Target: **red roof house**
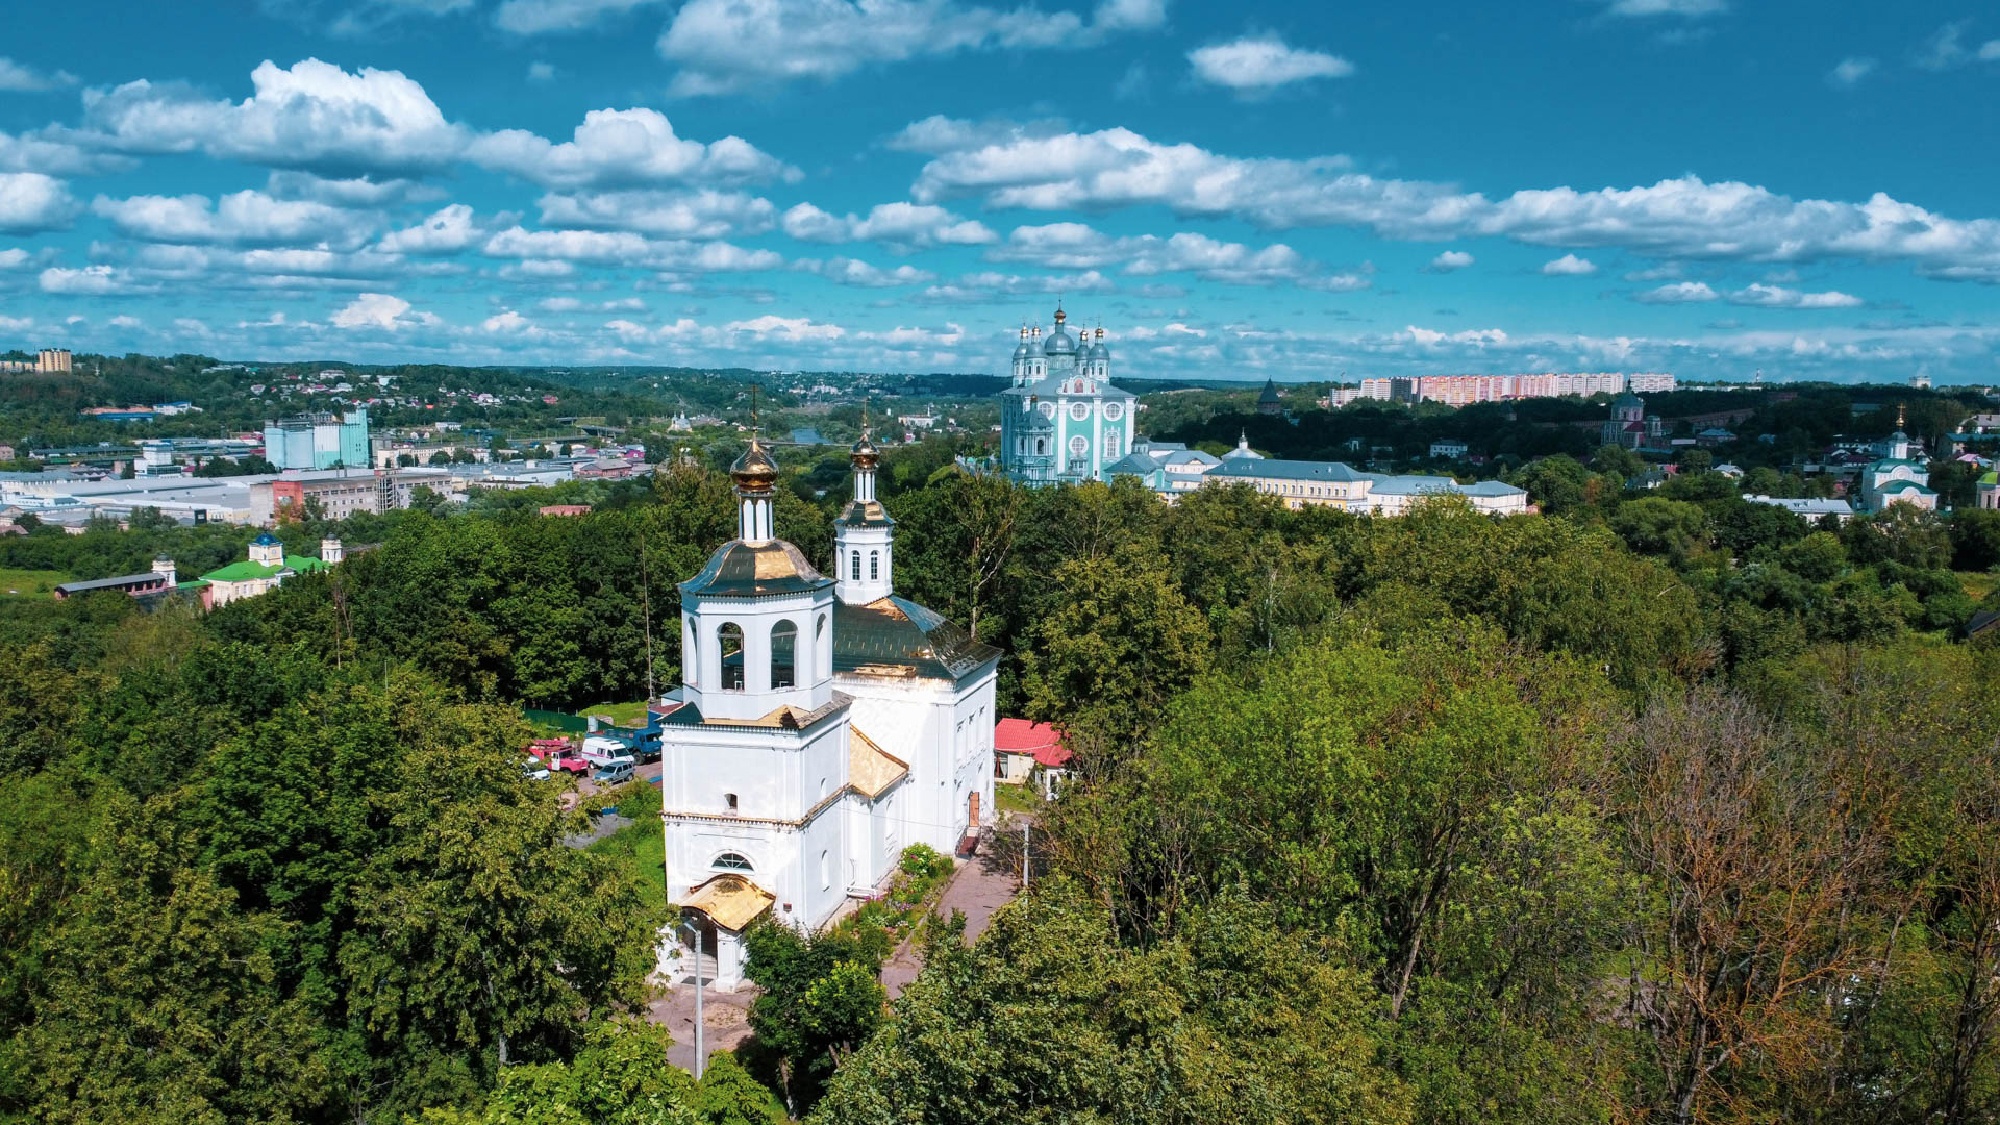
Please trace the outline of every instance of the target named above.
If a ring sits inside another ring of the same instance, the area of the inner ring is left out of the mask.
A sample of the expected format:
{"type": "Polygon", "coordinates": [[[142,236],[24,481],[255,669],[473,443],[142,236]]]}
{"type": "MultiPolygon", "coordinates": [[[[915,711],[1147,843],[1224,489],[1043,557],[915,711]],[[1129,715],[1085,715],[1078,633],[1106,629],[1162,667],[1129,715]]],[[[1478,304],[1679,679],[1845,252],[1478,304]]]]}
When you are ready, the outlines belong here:
{"type": "Polygon", "coordinates": [[[1073,754],[1063,743],[1061,733],[1051,724],[1035,723],[1019,718],[1005,718],[997,723],[994,735],[995,750],[1002,780],[1025,781],[1033,765],[1053,770],[1065,768],[1073,754]]]}

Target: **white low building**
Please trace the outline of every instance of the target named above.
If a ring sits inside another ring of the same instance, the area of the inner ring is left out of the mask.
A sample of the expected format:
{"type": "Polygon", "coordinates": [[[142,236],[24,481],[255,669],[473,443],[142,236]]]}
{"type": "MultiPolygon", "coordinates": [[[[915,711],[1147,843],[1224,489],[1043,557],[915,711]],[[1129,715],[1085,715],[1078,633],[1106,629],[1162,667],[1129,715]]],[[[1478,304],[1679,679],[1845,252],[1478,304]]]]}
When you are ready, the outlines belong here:
{"type": "MultiPolygon", "coordinates": [[[[668,886],[685,919],[702,935],[703,976],[727,990],[743,980],[745,928],[764,915],[806,931],[825,925],[849,897],[870,894],[893,873],[902,849],[921,842],[949,855],[992,809],[994,686],[999,653],[935,613],[894,595],[893,523],[874,494],[877,451],[865,435],[853,450],[854,498],[835,526],[836,577],[821,576],[798,548],[773,536],[772,493],[777,467],[757,440],[731,470],[740,504],[740,537],[718,549],[700,573],[682,584],[684,682],[662,701],[663,818],[668,886]]],[[[661,966],[675,976],[685,972],[686,934],[664,943],[661,966]]]]}

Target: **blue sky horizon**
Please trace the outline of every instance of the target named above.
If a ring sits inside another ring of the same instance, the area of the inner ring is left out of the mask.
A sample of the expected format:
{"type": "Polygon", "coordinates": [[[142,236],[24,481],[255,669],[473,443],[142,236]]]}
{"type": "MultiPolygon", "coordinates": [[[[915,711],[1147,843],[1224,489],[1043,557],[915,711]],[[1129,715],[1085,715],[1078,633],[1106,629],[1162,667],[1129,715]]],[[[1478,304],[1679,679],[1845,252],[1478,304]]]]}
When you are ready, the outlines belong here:
{"type": "Polygon", "coordinates": [[[1117,375],[1297,380],[1455,372],[1669,370],[1687,379],[2000,382],[2000,128],[2000,17],[1973,6],[1754,3],[1749,0],[1548,0],[1509,6],[1414,0],[1387,11],[1139,0],[992,4],[947,0],[275,0],[176,6],[76,0],[12,10],[0,52],[0,347],[467,364],[659,365],[877,371],[1003,371],[1020,325],[1047,321],[1059,298],[1075,323],[1106,328],[1117,375]]]}

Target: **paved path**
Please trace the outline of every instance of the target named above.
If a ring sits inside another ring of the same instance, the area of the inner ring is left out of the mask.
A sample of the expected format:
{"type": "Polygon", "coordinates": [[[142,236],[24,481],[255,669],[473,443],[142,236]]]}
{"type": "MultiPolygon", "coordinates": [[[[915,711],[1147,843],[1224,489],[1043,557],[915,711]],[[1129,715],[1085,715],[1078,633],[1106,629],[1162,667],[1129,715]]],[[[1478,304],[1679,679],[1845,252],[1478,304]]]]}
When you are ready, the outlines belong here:
{"type": "MultiPolygon", "coordinates": [[[[947,919],[955,908],[966,916],[965,939],[970,944],[985,929],[994,913],[1019,893],[1019,871],[992,863],[987,854],[982,854],[960,864],[954,873],[934,913],[947,919]]],[[[893,1000],[916,978],[922,967],[921,951],[913,941],[906,940],[883,966],[881,979],[888,997],[893,1000]]],[[[991,848],[982,844],[981,853],[989,853],[991,848]]]]}

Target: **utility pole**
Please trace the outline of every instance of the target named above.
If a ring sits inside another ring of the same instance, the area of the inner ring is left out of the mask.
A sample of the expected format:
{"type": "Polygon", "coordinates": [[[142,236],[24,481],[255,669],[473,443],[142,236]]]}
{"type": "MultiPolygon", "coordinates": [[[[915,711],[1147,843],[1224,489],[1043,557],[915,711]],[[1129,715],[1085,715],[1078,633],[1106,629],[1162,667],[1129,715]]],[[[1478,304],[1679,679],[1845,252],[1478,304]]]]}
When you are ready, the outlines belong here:
{"type": "Polygon", "coordinates": [[[1029,851],[1032,823],[1024,820],[1023,827],[1023,867],[1022,888],[1025,892],[1029,884],[1030,872],[1029,851]]]}
{"type": "Polygon", "coordinates": [[[702,933],[697,924],[690,920],[683,923],[682,928],[688,931],[694,942],[695,1019],[694,1044],[695,1049],[694,1076],[697,1082],[701,1079],[705,1065],[705,1048],[703,1002],[703,982],[701,961],[702,951],[702,933]]]}

